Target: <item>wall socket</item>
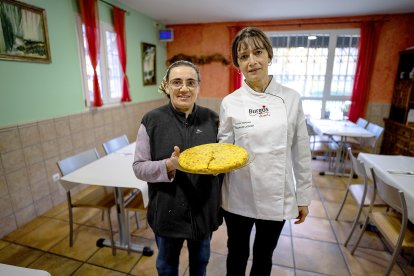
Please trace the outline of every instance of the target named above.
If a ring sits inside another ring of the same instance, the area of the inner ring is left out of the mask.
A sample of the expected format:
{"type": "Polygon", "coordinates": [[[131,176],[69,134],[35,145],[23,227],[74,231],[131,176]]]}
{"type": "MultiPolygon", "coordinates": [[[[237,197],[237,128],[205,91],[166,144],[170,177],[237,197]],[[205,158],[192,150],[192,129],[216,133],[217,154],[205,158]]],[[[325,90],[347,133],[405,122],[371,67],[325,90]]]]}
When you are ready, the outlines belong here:
{"type": "Polygon", "coordinates": [[[53,182],[57,182],[60,178],[60,174],[58,173],[52,175],[53,182]]]}

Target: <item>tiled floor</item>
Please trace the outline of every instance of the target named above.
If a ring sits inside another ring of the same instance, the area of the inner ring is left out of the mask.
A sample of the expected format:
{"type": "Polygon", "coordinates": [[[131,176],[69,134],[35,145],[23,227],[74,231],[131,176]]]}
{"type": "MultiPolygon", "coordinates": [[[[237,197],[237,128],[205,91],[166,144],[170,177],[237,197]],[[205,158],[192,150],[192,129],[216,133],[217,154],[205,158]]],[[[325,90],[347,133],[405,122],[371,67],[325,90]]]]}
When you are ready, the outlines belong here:
{"type": "MultiPolygon", "coordinates": [[[[344,194],[347,179],[333,176],[319,176],[318,172],[325,169],[327,162],[314,160],[312,164],[314,176],[313,200],[310,209],[310,214],[304,224],[296,225],[291,222],[286,224],[274,254],[272,275],[382,275],[390,255],[378,235],[373,232],[367,232],[354,256],[350,255],[349,250],[342,245],[350,228],[356,208],[352,198],[349,199],[338,222],[333,219],[344,194]]],[[[133,240],[152,247],[155,253],[151,258],[135,253],[128,254],[121,250],[117,250],[117,255],[112,257],[110,248],[98,248],[95,244],[98,238],[107,236],[106,223],[100,219],[99,211],[75,211],[76,232],[74,245],[71,249],[68,244],[68,227],[66,205],[62,204],[0,240],[0,263],[45,270],[54,275],[157,275],[155,268],[156,248],[151,228],[134,229],[133,240]]],[[[225,275],[226,245],[226,230],[224,224],[214,233],[211,246],[212,251],[207,275],[214,276],[225,275]]],[[[407,265],[409,255],[398,258],[398,263],[394,266],[393,275],[414,275],[414,268],[407,265]]],[[[183,248],[180,265],[180,275],[188,276],[188,267],[187,252],[183,248]]],[[[131,226],[136,224],[131,220],[131,226]]],[[[353,239],[349,244],[353,246],[353,239]]]]}

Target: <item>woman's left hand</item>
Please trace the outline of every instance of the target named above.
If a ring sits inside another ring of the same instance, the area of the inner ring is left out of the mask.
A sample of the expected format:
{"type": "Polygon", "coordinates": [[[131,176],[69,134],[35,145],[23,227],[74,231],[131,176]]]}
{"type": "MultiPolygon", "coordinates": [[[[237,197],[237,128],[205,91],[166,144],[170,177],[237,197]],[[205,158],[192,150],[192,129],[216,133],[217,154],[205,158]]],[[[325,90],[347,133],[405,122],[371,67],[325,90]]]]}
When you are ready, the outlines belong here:
{"type": "Polygon", "coordinates": [[[295,224],[300,224],[304,222],[307,215],[308,215],[309,211],[307,206],[299,206],[298,208],[299,214],[297,218],[298,220],[293,223],[295,224]]]}

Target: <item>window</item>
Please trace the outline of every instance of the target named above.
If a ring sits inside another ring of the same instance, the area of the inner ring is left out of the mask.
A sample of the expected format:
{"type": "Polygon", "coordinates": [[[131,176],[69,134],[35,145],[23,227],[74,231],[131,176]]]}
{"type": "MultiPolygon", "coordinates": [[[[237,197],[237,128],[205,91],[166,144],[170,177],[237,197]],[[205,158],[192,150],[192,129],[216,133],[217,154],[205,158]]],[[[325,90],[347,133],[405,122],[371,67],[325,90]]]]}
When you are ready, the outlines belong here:
{"type": "Polygon", "coordinates": [[[273,75],[278,82],[294,89],[301,93],[305,115],[317,118],[323,118],[342,119],[349,107],[351,98],[358,53],[359,30],[355,29],[348,30],[309,31],[303,32],[275,32],[267,33],[272,44],[274,56],[268,72],[273,75]]]}
{"type": "MultiPolygon", "coordinates": [[[[123,75],[121,66],[119,61],[118,50],[116,40],[116,34],[113,29],[113,27],[106,23],[102,22],[101,21],[100,26],[101,35],[100,33],[100,44],[101,46],[99,59],[97,69],[98,79],[100,87],[102,100],[103,100],[104,104],[120,102],[122,91],[122,77],[123,75]]],[[[79,23],[80,42],[82,43],[81,52],[81,58],[83,70],[84,87],[86,103],[87,106],[91,106],[91,102],[93,98],[93,69],[88,52],[84,24],[79,23]]]]}

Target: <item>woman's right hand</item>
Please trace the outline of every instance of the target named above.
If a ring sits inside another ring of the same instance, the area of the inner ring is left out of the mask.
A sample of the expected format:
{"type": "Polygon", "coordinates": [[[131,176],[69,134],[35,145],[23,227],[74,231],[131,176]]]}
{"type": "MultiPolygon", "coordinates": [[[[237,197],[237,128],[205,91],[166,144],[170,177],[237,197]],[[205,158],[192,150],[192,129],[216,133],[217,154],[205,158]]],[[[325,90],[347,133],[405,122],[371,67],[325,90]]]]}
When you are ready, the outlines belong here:
{"type": "Polygon", "coordinates": [[[180,149],[178,146],[174,146],[174,150],[170,157],[166,162],[167,172],[170,172],[175,170],[179,167],[178,158],[180,154],[180,149]]]}

